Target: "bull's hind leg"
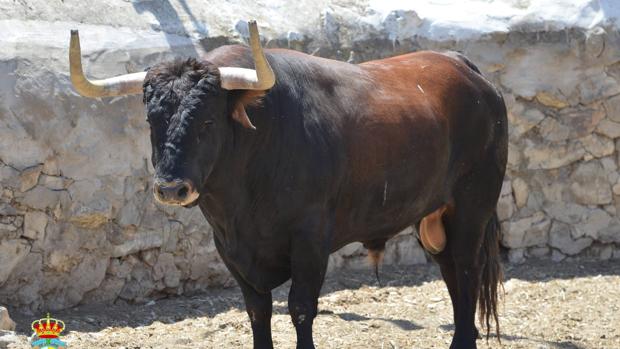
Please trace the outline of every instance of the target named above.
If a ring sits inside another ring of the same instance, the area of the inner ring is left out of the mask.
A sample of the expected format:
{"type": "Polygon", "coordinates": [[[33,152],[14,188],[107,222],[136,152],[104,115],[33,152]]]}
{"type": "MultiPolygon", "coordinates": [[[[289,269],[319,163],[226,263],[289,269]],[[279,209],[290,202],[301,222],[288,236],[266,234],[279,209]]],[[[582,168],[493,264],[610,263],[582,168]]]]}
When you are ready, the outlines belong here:
{"type": "Polygon", "coordinates": [[[453,311],[453,316],[454,324],[456,324],[457,304],[457,297],[458,291],[455,268],[454,263],[450,250],[450,244],[448,241],[447,245],[447,249],[445,249],[441,252],[431,256],[439,265],[441,274],[443,279],[446,284],[450,297],[452,303],[453,311]]]}
{"type": "Polygon", "coordinates": [[[454,199],[454,212],[446,217],[449,247],[445,252],[450,255],[453,262],[453,270],[446,260],[442,266],[442,273],[449,275],[448,287],[456,281],[456,294],[451,294],[454,303],[455,319],[455,332],[450,349],[469,349],[476,348],[477,330],[475,326],[475,317],[477,301],[480,294],[485,295],[481,302],[481,310],[485,313],[496,314],[496,294],[499,265],[497,248],[498,234],[494,218],[495,208],[501,187],[502,177],[498,172],[478,167],[455,186],[454,199]]]}
{"type": "MultiPolygon", "coordinates": [[[[432,234],[433,232],[426,231],[420,221],[415,225],[420,236],[419,241],[423,248],[424,248],[430,253],[432,258],[439,266],[442,277],[447,286],[453,309],[453,323],[456,324],[456,317],[458,312],[457,308],[458,302],[457,303],[458,288],[457,284],[455,264],[452,256],[450,240],[448,237],[451,231],[447,222],[447,215],[452,214],[450,209],[446,212],[447,206],[440,208],[442,214],[440,223],[441,225],[441,234],[445,240],[443,244],[443,248],[433,251],[426,247],[430,244],[425,243],[425,234],[432,234]]],[[[475,334],[478,339],[479,337],[478,329],[475,329],[475,334]]],[[[437,225],[437,222],[432,223],[437,225]]]]}
{"type": "Polygon", "coordinates": [[[454,323],[456,323],[458,289],[454,262],[451,251],[451,241],[448,237],[451,230],[448,224],[448,217],[453,214],[453,207],[445,205],[425,217],[419,222],[415,224],[419,235],[419,242],[425,250],[427,250],[435,261],[440,267],[441,274],[448,290],[453,308],[454,323]]]}

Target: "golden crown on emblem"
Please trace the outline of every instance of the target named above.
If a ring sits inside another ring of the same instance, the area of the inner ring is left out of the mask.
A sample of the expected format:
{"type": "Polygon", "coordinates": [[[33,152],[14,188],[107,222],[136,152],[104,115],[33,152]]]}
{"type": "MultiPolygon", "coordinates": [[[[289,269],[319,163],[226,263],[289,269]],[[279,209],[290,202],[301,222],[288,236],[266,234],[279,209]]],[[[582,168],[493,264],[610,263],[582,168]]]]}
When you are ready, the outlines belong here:
{"type": "Polygon", "coordinates": [[[32,330],[36,332],[37,336],[40,338],[57,338],[60,334],[65,328],[64,321],[53,318],[51,318],[49,313],[47,313],[47,317],[45,318],[33,321],[31,325],[32,330]]]}

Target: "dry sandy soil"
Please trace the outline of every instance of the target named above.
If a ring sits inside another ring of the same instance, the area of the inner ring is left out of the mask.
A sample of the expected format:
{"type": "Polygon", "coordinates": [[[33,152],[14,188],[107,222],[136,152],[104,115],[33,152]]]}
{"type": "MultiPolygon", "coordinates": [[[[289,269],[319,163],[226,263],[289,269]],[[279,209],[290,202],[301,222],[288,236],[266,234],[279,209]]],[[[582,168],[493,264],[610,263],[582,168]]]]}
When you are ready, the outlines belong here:
{"type": "MultiPolygon", "coordinates": [[[[539,261],[517,266],[506,265],[505,293],[500,322],[502,327],[501,346],[493,336],[488,343],[478,340],[479,348],[513,348],[542,349],[595,348],[620,349],[620,261],[595,262],[583,261],[555,263],[539,261]]],[[[450,300],[436,266],[429,264],[409,267],[384,267],[382,273],[383,287],[378,287],[370,270],[335,272],[328,277],[320,301],[320,314],[315,321],[314,331],[317,348],[448,348],[453,330],[450,300]]],[[[145,305],[85,306],[52,314],[66,322],[68,332],[63,338],[73,348],[251,348],[251,332],[239,290],[235,288],[210,290],[200,295],[159,300],[145,305]]],[[[274,291],[274,316],[272,320],[274,343],[277,348],[294,348],[295,336],[287,311],[287,284],[274,291]]],[[[15,312],[11,315],[18,323],[19,342],[14,348],[29,347],[27,337],[33,316],[15,312]]]]}

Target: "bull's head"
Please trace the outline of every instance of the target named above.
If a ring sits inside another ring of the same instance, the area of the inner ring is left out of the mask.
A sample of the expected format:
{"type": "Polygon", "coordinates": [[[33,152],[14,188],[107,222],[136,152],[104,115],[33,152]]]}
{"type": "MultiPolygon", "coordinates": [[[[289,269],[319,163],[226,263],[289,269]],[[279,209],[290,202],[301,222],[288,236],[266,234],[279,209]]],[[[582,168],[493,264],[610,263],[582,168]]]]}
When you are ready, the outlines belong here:
{"type": "Polygon", "coordinates": [[[159,64],[142,73],[128,74],[107,79],[92,81],[85,77],[82,68],[78,31],[71,31],[70,56],[70,74],[74,88],[82,95],[92,98],[144,93],[148,121],[151,127],[152,162],[155,169],[154,194],[156,199],[165,204],[189,206],[197,201],[201,188],[207,180],[220,153],[228,116],[249,128],[254,128],[247,115],[242,102],[230,107],[226,90],[246,90],[263,91],[273,87],[276,78],[265,57],[261,46],[256,22],[252,20],[249,24],[250,34],[250,44],[254,58],[255,70],[235,67],[217,67],[208,62],[191,59],[181,62],[159,64]]]}

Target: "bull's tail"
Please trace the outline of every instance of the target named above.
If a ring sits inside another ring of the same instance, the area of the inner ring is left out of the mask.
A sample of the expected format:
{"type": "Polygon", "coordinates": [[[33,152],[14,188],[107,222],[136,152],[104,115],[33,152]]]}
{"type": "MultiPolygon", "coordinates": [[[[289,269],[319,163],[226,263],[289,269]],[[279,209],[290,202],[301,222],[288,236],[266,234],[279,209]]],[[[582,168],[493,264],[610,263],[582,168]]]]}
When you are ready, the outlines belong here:
{"type": "Polygon", "coordinates": [[[368,249],[368,256],[371,263],[374,267],[375,276],[376,276],[379,287],[382,287],[381,281],[379,275],[379,265],[383,258],[384,254],[385,246],[387,239],[378,239],[374,240],[363,242],[363,246],[368,249]]]}
{"type": "Polygon", "coordinates": [[[499,247],[500,227],[499,220],[495,212],[489,221],[485,230],[483,243],[480,251],[482,264],[481,284],[479,294],[479,320],[483,329],[486,329],[486,336],[488,341],[490,335],[491,321],[491,317],[494,321],[498,341],[500,341],[500,331],[498,317],[498,303],[499,289],[503,290],[503,273],[500,261],[499,247]]]}
{"type": "Polygon", "coordinates": [[[378,286],[382,288],[381,278],[380,280],[379,271],[379,265],[381,262],[383,258],[384,254],[384,250],[382,249],[380,250],[368,250],[368,256],[372,265],[374,266],[374,270],[377,281],[378,286]]]}

